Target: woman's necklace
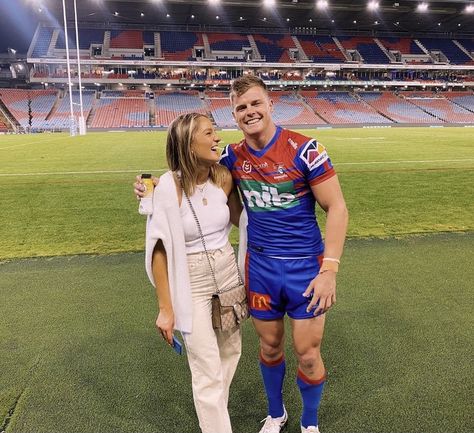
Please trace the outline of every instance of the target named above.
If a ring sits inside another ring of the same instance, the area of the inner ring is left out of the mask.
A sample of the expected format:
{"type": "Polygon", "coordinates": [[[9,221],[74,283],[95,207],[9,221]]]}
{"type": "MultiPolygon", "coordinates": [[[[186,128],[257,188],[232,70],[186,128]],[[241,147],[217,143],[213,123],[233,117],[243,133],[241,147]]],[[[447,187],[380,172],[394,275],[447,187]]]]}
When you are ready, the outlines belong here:
{"type": "Polygon", "coordinates": [[[202,199],[202,204],[205,206],[207,206],[208,202],[206,196],[206,190],[208,183],[207,181],[206,183],[201,186],[197,185],[196,186],[197,190],[200,192],[202,199]]]}

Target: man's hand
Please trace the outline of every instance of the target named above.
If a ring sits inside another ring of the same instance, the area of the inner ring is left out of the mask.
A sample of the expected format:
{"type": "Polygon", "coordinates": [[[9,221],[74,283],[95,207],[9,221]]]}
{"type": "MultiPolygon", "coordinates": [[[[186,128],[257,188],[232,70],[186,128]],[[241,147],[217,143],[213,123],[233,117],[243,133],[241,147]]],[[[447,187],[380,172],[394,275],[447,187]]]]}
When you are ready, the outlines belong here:
{"type": "Polygon", "coordinates": [[[317,316],[326,312],[336,303],[336,273],[328,270],[318,275],[312,280],[303,294],[303,296],[308,297],[312,295],[312,299],[308,305],[307,312],[309,312],[315,307],[314,316],[317,316]]]}
{"type": "MultiPolygon", "coordinates": [[[[137,200],[139,200],[144,196],[145,188],[142,182],[141,175],[137,175],[135,183],[133,185],[134,189],[134,193],[136,196],[137,200]]],[[[151,178],[156,188],[159,182],[159,178],[154,176],[151,177],[151,178]]]]}

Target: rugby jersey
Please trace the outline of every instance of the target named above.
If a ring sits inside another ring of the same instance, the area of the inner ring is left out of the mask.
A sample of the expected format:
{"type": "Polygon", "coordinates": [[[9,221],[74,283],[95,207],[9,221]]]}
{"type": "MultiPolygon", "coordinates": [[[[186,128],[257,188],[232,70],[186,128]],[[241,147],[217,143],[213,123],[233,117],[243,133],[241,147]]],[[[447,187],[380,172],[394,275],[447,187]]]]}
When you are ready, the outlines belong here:
{"type": "Polygon", "coordinates": [[[315,140],[293,131],[278,127],[274,136],[262,150],[253,150],[244,140],[239,143],[226,146],[219,162],[228,168],[241,192],[248,215],[248,247],[267,255],[281,257],[297,257],[322,254],[324,248],[321,233],[317,223],[315,212],[315,200],[311,190],[312,186],[324,181],[335,175],[335,171],[324,147],[315,140]]]}

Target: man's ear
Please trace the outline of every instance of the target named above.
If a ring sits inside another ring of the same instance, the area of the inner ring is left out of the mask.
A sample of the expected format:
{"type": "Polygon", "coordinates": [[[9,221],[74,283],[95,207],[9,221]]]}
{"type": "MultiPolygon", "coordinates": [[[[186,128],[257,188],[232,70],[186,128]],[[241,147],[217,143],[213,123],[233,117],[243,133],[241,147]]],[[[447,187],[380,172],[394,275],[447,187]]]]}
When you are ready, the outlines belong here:
{"type": "Polygon", "coordinates": [[[274,109],[274,104],[272,99],[269,99],[269,104],[270,112],[273,113],[274,109]]]}

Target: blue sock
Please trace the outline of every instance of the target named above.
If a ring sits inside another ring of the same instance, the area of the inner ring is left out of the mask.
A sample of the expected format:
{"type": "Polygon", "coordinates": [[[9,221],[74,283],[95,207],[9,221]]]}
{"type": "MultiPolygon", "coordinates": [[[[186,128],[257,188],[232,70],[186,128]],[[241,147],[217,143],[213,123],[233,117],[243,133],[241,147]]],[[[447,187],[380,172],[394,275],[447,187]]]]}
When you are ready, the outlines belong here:
{"type": "Polygon", "coordinates": [[[326,378],[326,374],[320,380],[313,380],[304,375],[302,371],[298,369],[297,381],[303,401],[303,410],[301,420],[301,425],[306,428],[309,426],[318,426],[318,410],[324,386],[326,378]]]}
{"type": "Polygon", "coordinates": [[[284,376],[285,376],[286,366],[284,356],[275,361],[271,362],[265,361],[260,354],[260,367],[268,402],[268,415],[274,418],[282,416],[284,412],[283,407],[283,399],[282,392],[284,376]]]}

